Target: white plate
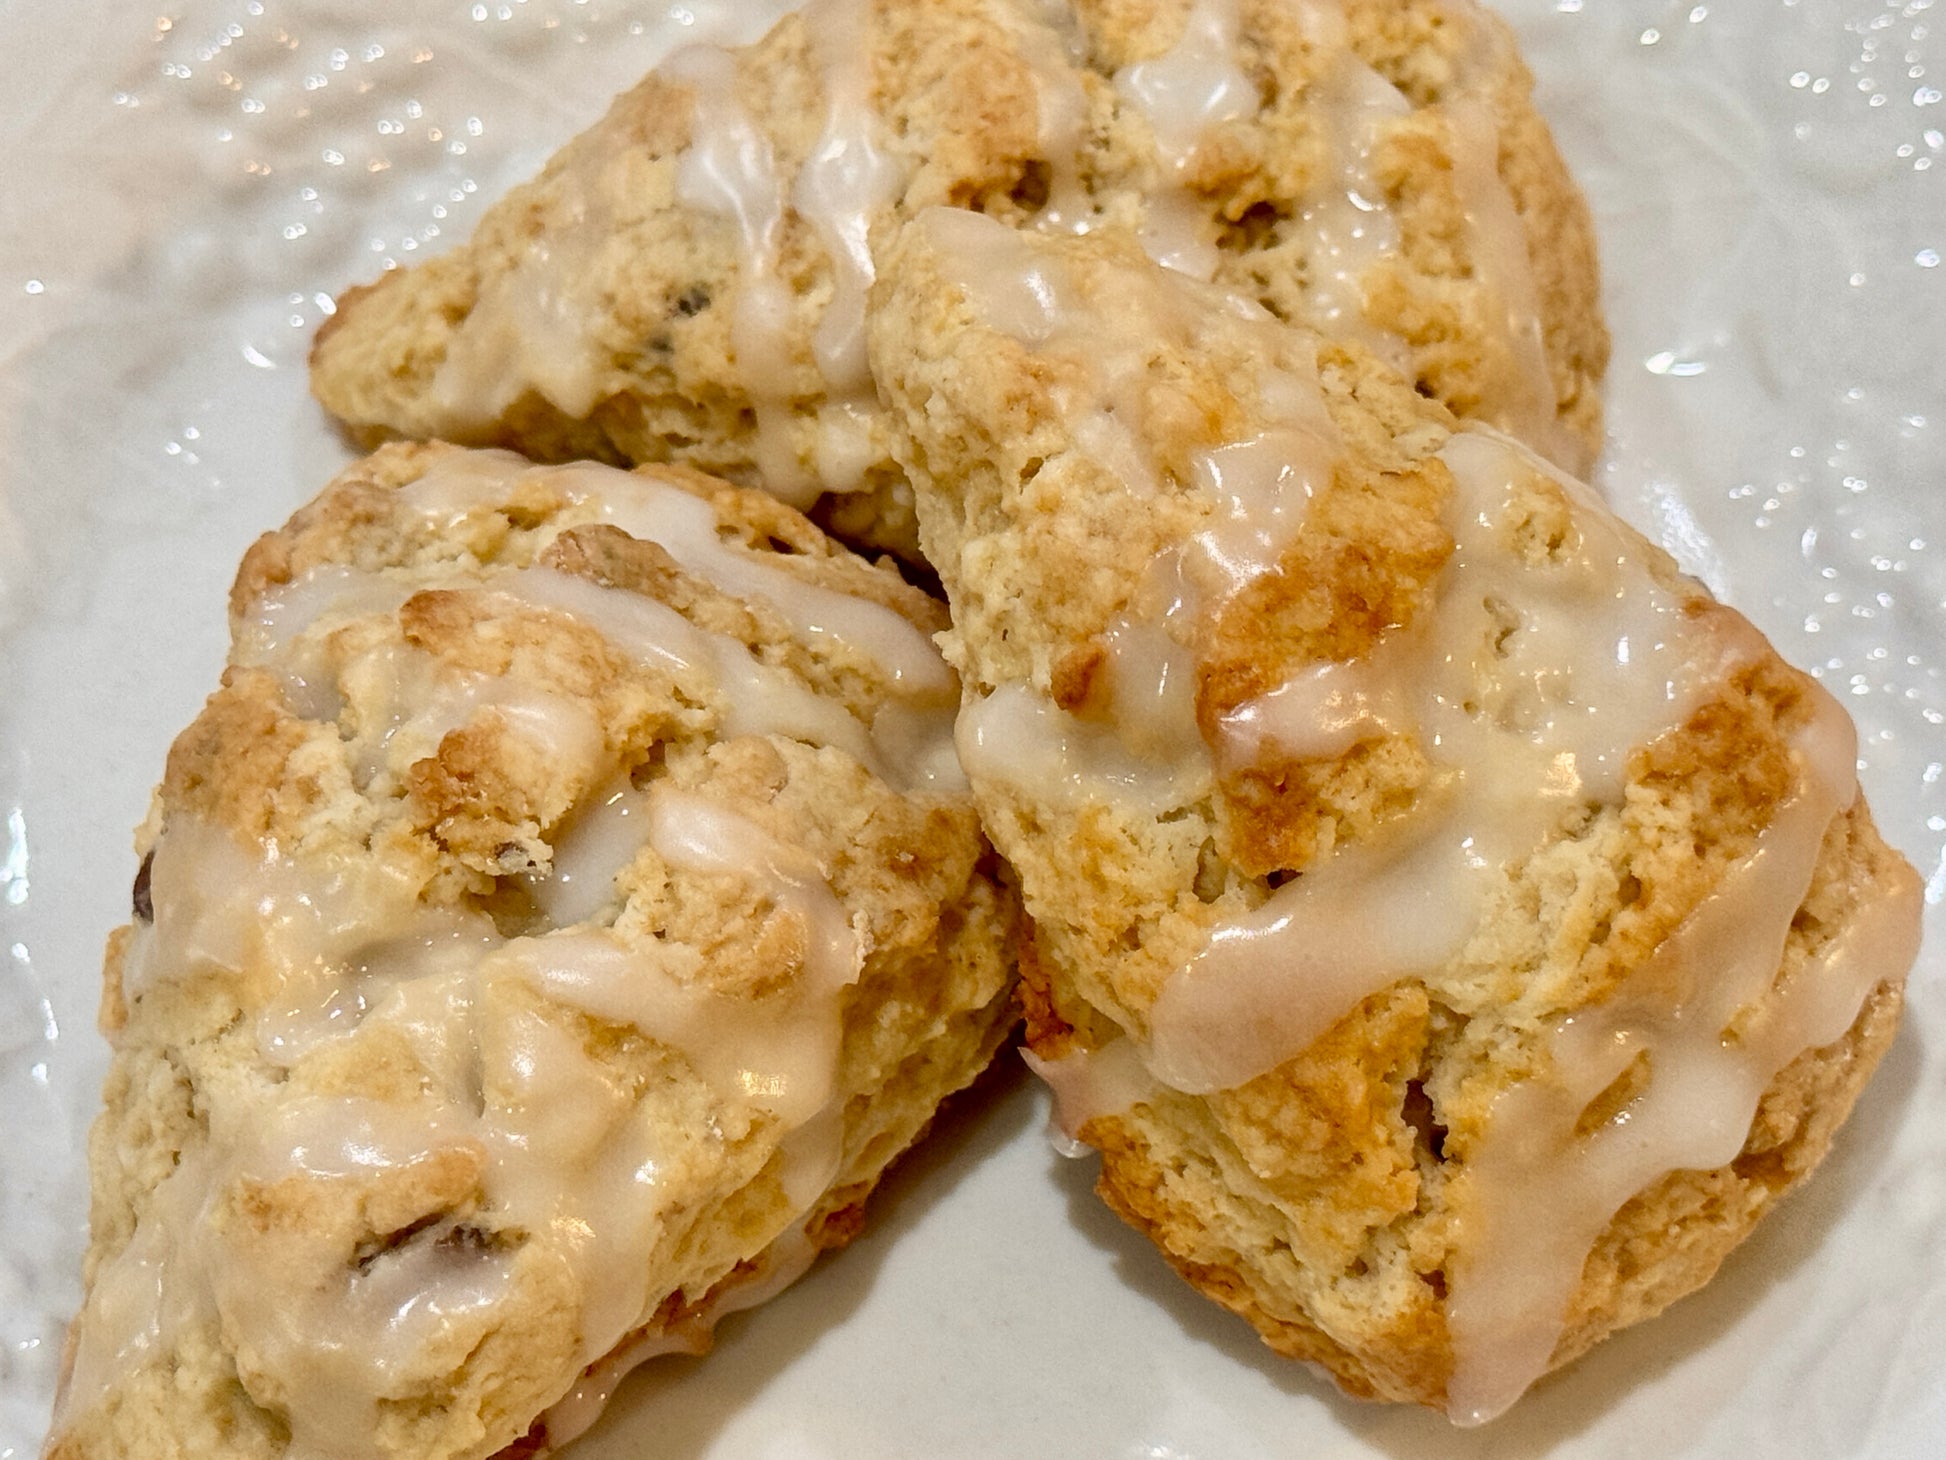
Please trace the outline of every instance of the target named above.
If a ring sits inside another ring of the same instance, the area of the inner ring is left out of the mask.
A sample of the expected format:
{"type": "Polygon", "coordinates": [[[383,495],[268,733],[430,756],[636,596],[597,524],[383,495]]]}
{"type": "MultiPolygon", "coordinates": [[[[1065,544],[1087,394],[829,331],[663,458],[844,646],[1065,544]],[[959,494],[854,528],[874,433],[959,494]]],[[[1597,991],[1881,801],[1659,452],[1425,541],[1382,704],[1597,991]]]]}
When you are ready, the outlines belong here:
{"type": "MultiPolygon", "coordinates": [[[[669,1361],[638,1382],[582,1454],[689,1457],[1064,1456],[1910,1456],[1946,1454],[1946,1009],[1938,902],[1946,886],[1946,506],[1946,137],[1946,9],[1926,0],[1510,0],[1549,113],[1598,213],[1616,341],[1604,490],[1846,699],[1863,728],[1864,779],[1887,833],[1929,876],[1929,929],[1906,1028],[1824,1174],[1740,1251],[1710,1290],[1605,1347],[1483,1433],[1454,1433],[1434,1416],[1348,1404],[1184,1288],[1089,1196],[1090,1169],[1052,1156],[1041,1140],[1042,1101],[1010,1063],[879,1198],[874,1231],[761,1313],[731,1321],[711,1359],[669,1361]]],[[[780,6],[743,0],[625,6],[613,0],[182,0],[164,15],[111,0],[36,0],[0,10],[9,86],[0,144],[0,817],[0,1460],[38,1450],[85,1233],[83,1142],[106,1052],[91,1030],[100,941],[126,913],[129,841],[169,742],[216,680],[224,644],[223,593],[243,546],[318,488],[349,455],[305,395],[304,348],[336,289],[450,240],[681,35],[756,31],[780,6]]]]}

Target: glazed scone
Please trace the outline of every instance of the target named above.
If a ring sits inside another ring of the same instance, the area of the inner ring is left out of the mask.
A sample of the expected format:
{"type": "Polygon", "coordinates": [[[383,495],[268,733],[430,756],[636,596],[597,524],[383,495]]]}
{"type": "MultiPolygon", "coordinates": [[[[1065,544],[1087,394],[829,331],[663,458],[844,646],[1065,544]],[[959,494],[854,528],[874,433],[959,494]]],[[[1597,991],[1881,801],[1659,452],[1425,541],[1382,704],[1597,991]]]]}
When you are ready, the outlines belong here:
{"type": "Polygon", "coordinates": [[[549,1451],[586,1427],[623,1371],[650,1353],[705,1348],[716,1316],[760,1299],[852,1233],[879,1173],[987,1062],[1010,1023],[1014,910],[950,752],[956,683],[929,639],[943,615],[891,572],[851,556],[777,501],[678,469],[537,468],[504,453],[396,445],[355,466],[246,557],[231,597],[234,648],[223,686],[175,745],[139,845],[133,924],[110,939],[102,1001],[115,1058],[90,1148],[93,1236],[50,1457],[476,1457],[549,1451]]]}
{"type": "Polygon", "coordinates": [[[1350,1393],[1437,1405],[1462,1423],[1490,1419],[1546,1371],[1701,1284],[1762,1213],[1816,1163],[1893,1032],[1919,926],[1917,876],[1879,840],[1856,788],[1854,730],[1835,701],[1578,485],[1502,434],[1464,429],[1371,354],[1277,322],[1250,301],[1157,270],[1127,236],[1037,240],[964,212],[938,210],[918,218],[888,252],[869,324],[873,361],[904,429],[925,547],[954,605],[948,648],[966,687],[959,748],[990,836],[1017,871],[1034,936],[1023,970],[1030,1046],[1068,1132],[1102,1151],[1101,1194],[1199,1288],[1248,1319],[1277,1351],[1323,1364],[1350,1393]]]}
{"type": "Polygon", "coordinates": [[[863,302],[885,230],[931,205],[965,206],[1028,230],[1130,227],[1169,265],[1249,293],[1281,315],[1367,344],[1456,411],[1517,433],[1575,470],[1600,446],[1598,383],[1607,359],[1590,222],[1529,96],[1531,83],[1504,25],[1468,0],[817,0],[750,49],[686,48],[486,215],[466,245],[342,295],[312,354],[314,393],[363,440],[400,436],[507,446],[544,459],[675,460],[772,490],[850,539],[912,552],[911,506],[862,347],[863,302]]]}

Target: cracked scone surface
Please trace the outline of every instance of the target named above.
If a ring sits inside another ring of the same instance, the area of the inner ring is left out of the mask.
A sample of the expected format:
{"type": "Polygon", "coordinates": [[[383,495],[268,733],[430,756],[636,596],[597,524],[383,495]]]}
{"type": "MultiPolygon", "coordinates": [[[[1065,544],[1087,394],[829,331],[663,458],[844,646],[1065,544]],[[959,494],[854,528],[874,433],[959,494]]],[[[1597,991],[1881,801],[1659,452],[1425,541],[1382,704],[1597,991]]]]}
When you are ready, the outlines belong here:
{"type": "Polygon", "coordinates": [[[1030,1044],[1069,1131],[1102,1151],[1101,1194],[1200,1289],[1249,1320],[1276,1350],[1324,1365],[1351,1393],[1438,1405],[1463,1422],[1491,1418],[1544,1372],[1703,1283],[1762,1213],[1816,1164],[1893,1032],[1918,931],[1918,878],[1878,837],[1855,787],[1855,735],[1836,702],[1581,488],[1505,437],[1464,429],[1369,352],[1280,324],[1246,300],[1160,272],[1125,235],[1041,241],[944,209],[919,218],[888,252],[871,314],[872,355],[905,435],[925,549],[954,603],[948,649],[967,690],[958,743],[991,837],[1018,872],[1034,935],[1022,968],[1030,1044]]]}
{"type": "Polygon", "coordinates": [[[536,468],[505,454],[399,445],[356,465],[246,557],[231,598],[234,647],[223,685],[175,746],[140,843],[133,923],[110,939],[102,1008],[115,1053],[90,1151],[94,1195],[87,1292],[50,1456],[480,1456],[551,1449],[585,1425],[625,1365],[662,1349],[700,1350],[715,1314],[755,1301],[851,1234],[878,1174],[986,1063],[1008,1026],[1013,910],[949,752],[955,682],[929,640],[943,616],[894,574],[850,556],[789,508],[682,469],[536,468]]]}
{"type": "Polygon", "coordinates": [[[1574,470],[1600,448],[1599,381],[1607,359],[1590,222],[1530,98],[1531,81],[1503,24],[1467,0],[1094,0],[1079,3],[820,0],[744,51],[691,48],[673,57],[485,216],[466,245],[346,293],[313,350],[313,389],[326,407],[367,440],[399,436],[510,446],[544,459],[677,460],[774,490],[847,537],[912,552],[911,500],[862,351],[862,302],[885,231],[932,205],[972,208],[1024,229],[1132,228],[1171,266],[1251,294],[1283,316],[1366,344],[1455,411],[1516,432],[1574,470]]]}

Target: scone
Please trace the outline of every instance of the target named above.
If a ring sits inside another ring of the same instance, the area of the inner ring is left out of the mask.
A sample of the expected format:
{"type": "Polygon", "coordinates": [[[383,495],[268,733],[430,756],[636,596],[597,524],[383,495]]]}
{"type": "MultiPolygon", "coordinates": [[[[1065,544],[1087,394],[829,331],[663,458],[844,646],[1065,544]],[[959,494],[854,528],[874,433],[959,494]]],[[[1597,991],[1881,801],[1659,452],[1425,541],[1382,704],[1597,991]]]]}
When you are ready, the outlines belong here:
{"type": "Polygon", "coordinates": [[[234,648],[223,686],[175,745],[140,843],[132,925],[110,939],[102,1011],[115,1053],[90,1151],[94,1197],[86,1292],[48,1452],[51,1457],[475,1457],[548,1451],[587,1426],[621,1373],[653,1352],[703,1349],[716,1316],[759,1300],[852,1233],[879,1173],[986,1063],[1010,1024],[1013,909],[950,753],[956,683],[929,639],[942,615],[893,573],[855,559],[777,501],[679,469],[537,468],[507,454],[400,445],[358,464],[246,557],[231,598],[234,648]]]}
{"type": "Polygon", "coordinates": [[[1277,322],[1251,301],[1156,270],[1127,236],[1034,239],[960,210],[922,214],[887,253],[870,323],[872,359],[902,425],[926,550],[953,600],[948,650],[966,687],[959,746],[990,836],[1018,873],[1034,936],[1023,970],[1031,1047],[1069,1133],[1102,1151],[1101,1194],[1200,1289],[1251,1321],[1275,1350],[1324,1365],[1350,1393],[1440,1406],[1462,1423],[1490,1419],[1546,1371],[1703,1283],[1762,1213],[1814,1166],[1893,1033],[1918,930],[1918,879],[1880,840],[1857,793],[1853,727],[1833,699],[1578,485],[1505,436],[1457,424],[1371,353],[1277,322]]]}
{"type": "Polygon", "coordinates": [[[463,247],[344,294],[312,353],[315,394],[363,440],[400,436],[513,447],[544,459],[675,460],[770,489],[850,539],[913,552],[911,505],[863,349],[863,306],[885,230],[935,204],[967,207],[1021,228],[1063,232],[1127,226],[1167,265],[1247,293],[1281,316],[1366,344],[1460,414],[1515,432],[1572,469],[1585,467],[1601,442],[1597,387],[1608,353],[1587,213],[1530,101],[1530,80],[1503,25],[1467,0],[816,0],[748,50],[681,50],[487,215],[463,247]]]}

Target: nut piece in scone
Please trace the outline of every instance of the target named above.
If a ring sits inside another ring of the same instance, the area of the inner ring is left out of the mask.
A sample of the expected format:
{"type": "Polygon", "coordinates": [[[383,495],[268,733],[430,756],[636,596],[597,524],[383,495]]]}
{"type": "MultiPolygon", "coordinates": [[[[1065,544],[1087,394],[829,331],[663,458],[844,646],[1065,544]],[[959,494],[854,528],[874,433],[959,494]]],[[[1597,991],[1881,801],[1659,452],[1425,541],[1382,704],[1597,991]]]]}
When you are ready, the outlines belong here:
{"type": "Polygon", "coordinates": [[[676,460],[770,489],[851,539],[913,552],[911,503],[862,346],[863,303],[886,230],[931,205],[959,205],[1029,230],[1135,229],[1158,260],[1254,297],[1282,316],[1367,345],[1460,414],[1515,432],[1573,470],[1585,467],[1601,444],[1598,386],[1608,351],[1588,215],[1530,101],[1531,81],[1504,26],[1468,0],[927,0],[817,0],[746,50],[694,47],[678,52],[485,216],[464,246],[345,293],[312,354],[316,395],[363,440],[400,436],[508,446],[545,459],[676,460]]]}
{"type": "Polygon", "coordinates": [[[1277,322],[1250,300],[1159,271],[1127,236],[1034,240],[963,211],[919,217],[888,252],[870,320],[872,357],[905,434],[925,548],[953,600],[949,650],[966,687],[960,751],[990,836],[1016,869],[1034,934],[1022,971],[1031,1049],[1071,1133],[1102,1151],[1101,1194],[1194,1284],[1250,1321],[1275,1350],[1324,1365],[1351,1393],[1439,1406],[1461,1423],[1490,1419],[1545,1372],[1703,1283],[1757,1219],[1816,1164],[1893,1033],[1918,930],[1918,878],[1879,838],[1856,788],[1854,731],[1836,701],[1577,484],[1504,435],[1463,429],[1370,351],[1277,322]]]}
{"type": "Polygon", "coordinates": [[[111,938],[102,1009],[115,1054],[91,1145],[93,1240],[50,1457],[479,1457],[550,1450],[586,1427],[626,1367],[661,1350],[706,1348],[713,1319],[775,1290],[852,1233],[878,1175],[986,1063],[1009,1025],[1013,908],[950,752],[957,685],[929,639],[944,616],[890,571],[856,559],[776,500],[679,469],[538,468],[504,453],[396,445],[353,467],[246,557],[231,597],[234,646],[223,684],[174,747],[140,843],[134,923],[111,938]]]}

